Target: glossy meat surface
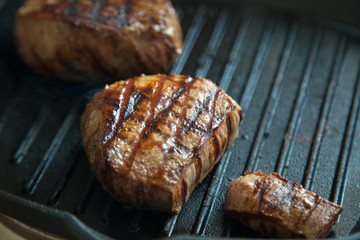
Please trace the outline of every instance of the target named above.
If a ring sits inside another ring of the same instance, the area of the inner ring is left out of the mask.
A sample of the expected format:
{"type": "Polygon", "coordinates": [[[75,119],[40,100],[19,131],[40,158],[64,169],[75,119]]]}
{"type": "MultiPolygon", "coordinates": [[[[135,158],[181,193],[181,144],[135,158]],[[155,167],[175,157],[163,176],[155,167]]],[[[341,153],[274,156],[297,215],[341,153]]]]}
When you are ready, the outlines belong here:
{"type": "Polygon", "coordinates": [[[127,207],[135,208],[160,210],[178,214],[194,188],[203,180],[238,136],[238,127],[241,120],[241,109],[235,101],[209,80],[178,75],[153,75],[137,77],[112,84],[97,94],[87,106],[81,120],[82,137],[85,149],[94,171],[106,190],[127,207]]]}
{"type": "Polygon", "coordinates": [[[309,239],[326,237],[337,220],[342,211],[342,207],[334,203],[322,198],[318,195],[306,190],[300,185],[294,182],[291,182],[275,173],[269,175],[265,174],[258,170],[254,173],[246,172],[244,176],[238,178],[229,186],[226,197],[226,203],[224,208],[227,215],[236,219],[254,230],[270,237],[281,238],[307,238],[309,239]]]}
{"type": "Polygon", "coordinates": [[[182,50],[182,34],[179,20],[173,7],[168,0],[110,0],[106,1],[100,0],[26,0],[24,4],[19,10],[16,16],[15,35],[18,51],[24,60],[28,64],[37,72],[44,75],[72,81],[79,81],[90,80],[102,82],[112,82],[144,73],[161,73],[168,70],[182,50]]]}

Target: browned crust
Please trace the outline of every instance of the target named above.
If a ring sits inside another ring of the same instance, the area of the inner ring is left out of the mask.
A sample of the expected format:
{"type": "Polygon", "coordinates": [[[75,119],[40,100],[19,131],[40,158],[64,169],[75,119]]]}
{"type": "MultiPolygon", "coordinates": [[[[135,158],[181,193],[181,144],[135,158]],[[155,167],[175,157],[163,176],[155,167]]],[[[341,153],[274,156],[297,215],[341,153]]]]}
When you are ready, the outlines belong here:
{"type": "Polygon", "coordinates": [[[72,81],[79,81],[90,80],[104,82],[112,82],[120,78],[126,78],[143,73],[147,74],[164,72],[168,70],[182,50],[182,35],[180,23],[176,13],[170,2],[166,0],[155,0],[151,1],[141,0],[135,1],[123,0],[95,1],[79,0],[75,1],[59,0],[27,0],[17,13],[15,27],[15,37],[19,53],[27,64],[33,67],[35,71],[43,75],[56,77],[72,81]]]}
{"type": "MultiPolygon", "coordinates": [[[[180,164],[178,169],[173,175],[169,175],[172,172],[165,172],[157,177],[134,178],[132,168],[121,168],[121,166],[114,164],[114,160],[108,155],[111,144],[103,141],[108,129],[105,122],[103,109],[104,90],[95,96],[93,100],[88,104],[81,119],[81,129],[85,150],[98,179],[103,183],[105,189],[111,193],[115,198],[126,206],[131,208],[152,209],[170,212],[178,214],[191,193],[194,189],[205,177],[219,160],[224,152],[228,149],[238,136],[238,126],[241,120],[241,108],[229,98],[232,103],[231,110],[224,115],[218,126],[211,130],[210,134],[204,137],[200,146],[194,150],[192,160],[185,164],[180,164]],[[169,178],[162,178],[163,174],[168,175],[169,178]],[[100,119],[98,122],[91,119],[100,119]]],[[[175,77],[180,84],[190,77],[174,75],[169,76],[163,75],[157,75],[153,77],[167,79],[164,81],[171,81],[175,77]]],[[[125,88],[127,83],[123,82],[119,82],[117,87],[125,88]]],[[[209,81],[202,79],[194,79],[194,81],[209,81]]],[[[109,86],[112,91],[115,91],[115,87],[109,86]]],[[[215,86],[222,94],[226,94],[221,90],[215,86]]],[[[108,122],[113,120],[107,119],[108,122]]]]}

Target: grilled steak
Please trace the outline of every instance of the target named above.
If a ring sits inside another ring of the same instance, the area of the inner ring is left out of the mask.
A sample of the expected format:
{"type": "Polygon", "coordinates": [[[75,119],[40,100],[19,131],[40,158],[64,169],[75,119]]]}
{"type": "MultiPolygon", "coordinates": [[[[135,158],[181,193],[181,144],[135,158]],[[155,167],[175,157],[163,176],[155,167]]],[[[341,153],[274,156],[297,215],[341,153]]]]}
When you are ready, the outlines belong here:
{"type": "Polygon", "coordinates": [[[168,70],[176,58],[182,51],[182,34],[179,20],[174,9],[168,0],[91,0],[26,0],[16,15],[15,36],[19,54],[23,57],[24,61],[40,74],[72,81],[91,80],[105,82],[109,82],[130,77],[144,73],[160,73],[168,70]]]}
{"type": "Polygon", "coordinates": [[[194,188],[203,180],[238,136],[238,126],[241,120],[241,107],[222,90],[209,80],[178,75],[153,75],[132,78],[126,81],[120,81],[106,87],[95,96],[86,107],[81,119],[82,138],[85,150],[98,179],[103,183],[104,188],[126,207],[130,208],[151,209],[164,211],[178,214],[194,188]]]}
{"type": "Polygon", "coordinates": [[[258,170],[254,173],[246,172],[244,176],[240,177],[233,182],[228,189],[226,197],[225,212],[228,216],[233,217],[254,230],[270,237],[293,238],[304,238],[313,239],[326,237],[337,220],[343,208],[341,206],[322,198],[318,195],[306,190],[300,185],[294,182],[291,182],[276,173],[269,175],[265,174],[258,170]]]}

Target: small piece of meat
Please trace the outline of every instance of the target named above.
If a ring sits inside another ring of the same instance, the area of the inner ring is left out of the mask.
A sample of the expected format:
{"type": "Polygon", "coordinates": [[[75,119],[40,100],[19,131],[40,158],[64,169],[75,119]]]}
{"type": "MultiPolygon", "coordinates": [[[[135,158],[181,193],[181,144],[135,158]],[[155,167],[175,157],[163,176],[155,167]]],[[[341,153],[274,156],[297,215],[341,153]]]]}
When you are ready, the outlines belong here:
{"type": "Polygon", "coordinates": [[[86,107],[81,119],[81,130],[84,147],[94,172],[99,180],[103,183],[104,189],[108,191],[127,208],[149,209],[165,211],[178,214],[194,189],[207,175],[238,136],[238,127],[241,120],[241,107],[222,90],[209,80],[179,75],[152,75],[132,78],[126,81],[120,81],[106,87],[95,96],[86,107]]]}
{"type": "Polygon", "coordinates": [[[258,170],[254,173],[246,172],[245,175],[238,178],[229,186],[226,197],[225,209],[225,213],[229,216],[239,221],[253,229],[267,236],[277,238],[304,238],[313,239],[326,237],[337,220],[343,209],[341,206],[322,198],[318,195],[306,190],[300,185],[294,182],[291,182],[275,173],[269,175],[265,174],[258,170]]]}
{"type": "Polygon", "coordinates": [[[99,82],[112,82],[141,74],[160,73],[166,72],[173,63],[178,55],[182,53],[182,33],[178,17],[169,0],[71,0],[26,0],[17,13],[14,33],[18,51],[26,63],[32,67],[39,74],[71,81],[78,81],[91,80],[99,82]]]}

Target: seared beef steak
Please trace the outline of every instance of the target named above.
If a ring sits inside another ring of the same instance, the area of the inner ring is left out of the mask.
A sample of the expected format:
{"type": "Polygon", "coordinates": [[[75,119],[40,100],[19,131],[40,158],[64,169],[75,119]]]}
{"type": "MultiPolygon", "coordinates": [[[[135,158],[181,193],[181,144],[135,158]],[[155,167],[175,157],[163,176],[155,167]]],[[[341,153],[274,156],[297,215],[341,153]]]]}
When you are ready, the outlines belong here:
{"type": "Polygon", "coordinates": [[[342,211],[342,207],[334,203],[322,198],[318,195],[306,190],[300,185],[294,182],[291,182],[275,173],[269,175],[265,174],[260,171],[253,173],[246,172],[244,176],[238,178],[231,184],[227,191],[225,209],[226,214],[240,221],[254,230],[270,237],[281,238],[304,238],[313,239],[326,237],[337,220],[342,211]]]}
{"type": "Polygon", "coordinates": [[[168,0],[91,0],[26,0],[16,15],[15,36],[19,54],[23,57],[24,61],[40,74],[73,81],[91,80],[105,82],[111,82],[143,73],[160,73],[168,70],[176,58],[182,51],[182,35],[179,20],[174,9],[168,0]]]}
{"type": "Polygon", "coordinates": [[[81,130],[85,150],[98,179],[103,183],[104,188],[127,207],[133,208],[161,210],[178,214],[194,188],[203,180],[238,136],[238,127],[241,120],[241,107],[222,90],[209,80],[179,75],[153,75],[137,77],[124,81],[120,81],[108,86],[96,95],[87,106],[81,118],[81,130]]]}

